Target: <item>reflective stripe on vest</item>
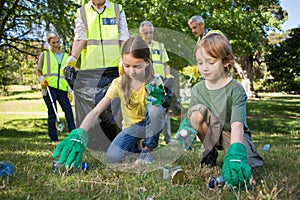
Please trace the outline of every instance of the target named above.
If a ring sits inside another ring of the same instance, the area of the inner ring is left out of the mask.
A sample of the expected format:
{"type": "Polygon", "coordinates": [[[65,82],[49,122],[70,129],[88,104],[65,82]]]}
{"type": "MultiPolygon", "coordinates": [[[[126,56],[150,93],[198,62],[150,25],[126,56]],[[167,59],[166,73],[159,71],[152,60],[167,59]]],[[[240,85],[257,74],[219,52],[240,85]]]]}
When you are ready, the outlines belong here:
{"type": "Polygon", "coordinates": [[[48,82],[49,86],[60,90],[67,91],[68,91],[68,83],[66,79],[61,75],[62,73],[62,69],[66,62],[68,56],[65,52],[60,63],[58,61],[55,55],[52,51],[48,50],[46,50],[42,53],[44,53],[44,60],[42,72],[43,75],[48,82]]]}
{"type": "Polygon", "coordinates": [[[118,66],[120,59],[119,33],[118,27],[120,19],[120,9],[122,10],[121,6],[117,4],[113,4],[112,9],[104,8],[104,12],[100,14],[86,4],[85,6],[81,7],[78,11],[85,25],[86,29],[87,40],[86,47],[82,50],[81,55],[81,70],[88,69],[114,67],[118,66]]]}
{"type": "Polygon", "coordinates": [[[151,56],[153,64],[154,72],[159,74],[164,77],[165,77],[165,72],[164,61],[165,61],[164,54],[164,45],[161,43],[154,41],[152,41],[151,48],[151,56]]]}

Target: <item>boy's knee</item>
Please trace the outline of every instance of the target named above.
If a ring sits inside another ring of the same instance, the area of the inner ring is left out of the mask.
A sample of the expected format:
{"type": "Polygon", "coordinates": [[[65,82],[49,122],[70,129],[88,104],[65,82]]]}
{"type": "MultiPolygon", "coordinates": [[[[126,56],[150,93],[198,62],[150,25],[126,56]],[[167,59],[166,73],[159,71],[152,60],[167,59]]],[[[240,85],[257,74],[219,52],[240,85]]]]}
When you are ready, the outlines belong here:
{"type": "Polygon", "coordinates": [[[198,124],[199,124],[203,122],[204,120],[204,118],[202,114],[198,111],[194,111],[190,113],[189,119],[192,125],[193,123],[198,124]]]}

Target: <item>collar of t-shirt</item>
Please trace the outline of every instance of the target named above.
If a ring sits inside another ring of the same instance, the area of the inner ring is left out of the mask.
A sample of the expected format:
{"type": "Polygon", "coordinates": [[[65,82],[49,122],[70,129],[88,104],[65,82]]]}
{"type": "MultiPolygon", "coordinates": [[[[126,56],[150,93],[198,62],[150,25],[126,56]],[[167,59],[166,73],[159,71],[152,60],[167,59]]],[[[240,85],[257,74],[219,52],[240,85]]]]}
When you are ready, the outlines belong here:
{"type": "Polygon", "coordinates": [[[106,0],[103,6],[99,9],[94,5],[93,4],[91,0],[90,2],[89,0],[88,5],[89,9],[91,7],[93,7],[93,9],[99,13],[102,13],[103,12],[105,7],[109,9],[112,9],[110,2],[107,0],[106,0]]]}

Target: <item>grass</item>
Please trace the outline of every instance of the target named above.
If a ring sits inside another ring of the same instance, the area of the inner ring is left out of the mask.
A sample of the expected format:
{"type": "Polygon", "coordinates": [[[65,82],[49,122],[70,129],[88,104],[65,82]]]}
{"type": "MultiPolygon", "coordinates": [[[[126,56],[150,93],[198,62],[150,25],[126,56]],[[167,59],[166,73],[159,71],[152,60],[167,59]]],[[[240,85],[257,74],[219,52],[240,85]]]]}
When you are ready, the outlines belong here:
{"type": "MultiPolygon", "coordinates": [[[[221,174],[221,167],[211,169],[199,167],[201,150],[197,146],[201,145],[198,141],[193,151],[180,151],[180,156],[169,165],[174,166],[180,165],[186,174],[186,181],[184,185],[173,185],[168,181],[163,180],[161,169],[152,170],[148,171],[142,167],[131,170],[114,170],[98,160],[92,151],[86,151],[83,160],[90,164],[90,169],[85,172],[69,174],[52,174],[52,155],[55,145],[49,142],[47,131],[47,120],[46,109],[39,92],[22,92],[11,96],[1,97],[0,102],[0,161],[6,161],[12,164],[15,170],[9,180],[3,179],[0,183],[0,199],[300,199],[300,185],[299,181],[300,175],[300,124],[299,120],[300,114],[300,96],[277,94],[260,94],[261,98],[257,100],[249,100],[247,105],[248,123],[253,132],[253,141],[260,153],[265,157],[265,162],[253,179],[251,188],[246,191],[232,191],[225,187],[220,190],[212,191],[207,188],[209,177],[221,174]],[[270,149],[266,152],[262,153],[261,148],[267,143],[271,145],[270,149]]],[[[172,128],[173,132],[178,128],[178,118],[172,117],[172,128]]],[[[159,151],[166,149],[161,139],[159,151]]],[[[61,140],[68,135],[66,131],[59,136],[61,140]]],[[[220,155],[217,162],[222,163],[222,159],[220,155]]]]}

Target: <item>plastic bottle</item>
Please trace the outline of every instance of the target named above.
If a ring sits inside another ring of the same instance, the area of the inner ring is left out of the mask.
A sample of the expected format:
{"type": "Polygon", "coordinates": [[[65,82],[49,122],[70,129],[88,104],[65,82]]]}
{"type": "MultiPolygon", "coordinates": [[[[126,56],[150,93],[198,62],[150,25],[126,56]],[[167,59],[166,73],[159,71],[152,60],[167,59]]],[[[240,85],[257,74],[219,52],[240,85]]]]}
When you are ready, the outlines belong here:
{"type": "Polygon", "coordinates": [[[223,187],[225,185],[225,181],[223,176],[222,175],[218,177],[217,178],[213,177],[209,180],[208,186],[210,189],[214,189],[223,187]]]}
{"type": "Polygon", "coordinates": [[[4,179],[5,178],[9,175],[13,173],[14,170],[12,165],[4,161],[1,161],[0,164],[0,177],[1,175],[4,179]]]}
{"type": "Polygon", "coordinates": [[[162,80],[160,75],[156,73],[155,72],[153,80],[150,82],[152,86],[153,85],[155,87],[159,87],[159,85],[165,86],[164,85],[164,84],[162,80]]]}
{"type": "Polygon", "coordinates": [[[179,135],[176,135],[174,139],[178,140],[179,138],[183,143],[184,148],[191,150],[189,149],[191,149],[191,145],[195,142],[196,136],[188,130],[184,129],[182,129],[181,131],[180,129],[179,135]]]}
{"type": "Polygon", "coordinates": [[[147,99],[150,103],[151,102],[158,100],[154,97],[150,95],[151,92],[153,88],[160,88],[158,87],[164,88],[164,84],[162,80],[160,75],[156,73],[155,72],[154,77],[146,87],[147,91],[147,99]]]}
{"type": "Polygon", "coordinates": [[[266,152],[268,149],[269,151],[270,145],[271,144],[265,144],[262,149],[261,151],[264,152],[266,152]]]}

